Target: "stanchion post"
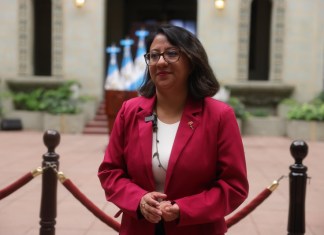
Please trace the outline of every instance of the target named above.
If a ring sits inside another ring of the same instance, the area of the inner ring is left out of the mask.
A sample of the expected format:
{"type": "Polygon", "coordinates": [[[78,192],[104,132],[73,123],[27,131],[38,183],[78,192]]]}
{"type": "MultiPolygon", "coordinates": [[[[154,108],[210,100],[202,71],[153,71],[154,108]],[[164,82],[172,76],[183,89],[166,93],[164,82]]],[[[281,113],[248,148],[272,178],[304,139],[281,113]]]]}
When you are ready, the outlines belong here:
{"type": "Polygon", "coordinates": [[[43,136],[44,143],[48,150],[48,152],[43,155],[43,159],[42,166],[44,169],[42,176],[42,192],[41,196],[40,219],[40,235],[55,235],[55,229],[57,210],[57,175],[56,171],[58,170],[59,166],[59,154],[55,153],[55,149],[60,142],[60,135],[58,131],[52,130],[46,130],[43,136]]]}
{"type": "Polygon", "coordinates": [[[289,203],[288,226],[288,235],[303,235],[305,232],[305,199],[306,195],[307,171],[307,167],[303,165],[302,161],[306,156],[308,152],[308,147],[306,142],[300,140],[296,140],[292,142],[290,148],[290,152],[295,160],[294,164],[290,166],[289,183],[289,190],[290,196],[289,203]]]}

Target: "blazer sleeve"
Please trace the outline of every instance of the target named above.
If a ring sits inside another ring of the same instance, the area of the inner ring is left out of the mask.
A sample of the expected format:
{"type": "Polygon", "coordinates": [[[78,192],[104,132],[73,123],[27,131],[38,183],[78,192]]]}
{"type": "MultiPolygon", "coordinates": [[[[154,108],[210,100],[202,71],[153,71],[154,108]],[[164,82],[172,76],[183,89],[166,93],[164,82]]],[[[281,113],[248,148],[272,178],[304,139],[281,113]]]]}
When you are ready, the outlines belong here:
{"type": "Polygon", "coordinates": [[[147,191],[132,182],[127,172],[127,167],[125,163],[124,156],[124,143],[125,112],[126,102],[124,102],[115,120],[113,129],[109,139],[109,143],[105,152],[104,158],[102,162],[99,167],[98,174],[99,179],[105,192],[106,198],[109,202],[110,201],[116,205],[125,213],[127,213],[136,219],[138,216],[137,211],[140,200],[147,191]]]}
{"type": "Polygon", "coordinates": [[[245,158],[242,140],[234,112],[229,106],[223,111],[219,120],[218,131],[214,134],[218,136],[215,138],[218,150],[216,159],[216,177],[211,187],[199,193],[174,200],[179,206],[180,212],[179,226],[199,224],[212,223],[224,221],[224,217],[236,209],[246,198],[248,194],[248,185],[245,158]]]}

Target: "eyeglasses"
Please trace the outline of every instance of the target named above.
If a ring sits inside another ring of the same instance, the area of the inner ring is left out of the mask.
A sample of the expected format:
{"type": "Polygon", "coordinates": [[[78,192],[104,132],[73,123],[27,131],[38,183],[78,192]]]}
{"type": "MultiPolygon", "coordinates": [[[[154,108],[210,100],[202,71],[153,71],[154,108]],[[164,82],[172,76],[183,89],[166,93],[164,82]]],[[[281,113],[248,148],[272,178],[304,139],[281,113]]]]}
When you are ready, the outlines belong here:
{"type": "Polygon", "coordinates": [[[148,53],[147,52],[144,56],[146,64],[150,66],[153,65],[157,64],[161,56],[162,56],[165,61],[170,64],[170,63],[174,63],[178,61],[180,57],[180,49],[174,48],[166,50],[164,52],[160,53],[155,51],[148,53]]]}

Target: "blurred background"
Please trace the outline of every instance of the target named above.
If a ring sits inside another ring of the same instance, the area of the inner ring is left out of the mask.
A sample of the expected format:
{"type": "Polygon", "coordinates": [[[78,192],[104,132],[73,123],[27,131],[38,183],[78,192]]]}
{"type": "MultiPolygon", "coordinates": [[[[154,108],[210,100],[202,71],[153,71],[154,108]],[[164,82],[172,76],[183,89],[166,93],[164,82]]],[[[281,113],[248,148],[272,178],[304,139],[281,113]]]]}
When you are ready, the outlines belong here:
{"type": "MultiPolygon", "coordinates": [[[[78,85],[78,89],[73,88],[73,94],[91,100],[90,109],[83,108],[85,115],[78,132],[83,131],[87,124],[92,121],[103,106],[106,90],[105,85],[108,75],[108,69],[111,62],[111,53],[107,53],[107,48],[115,46],[121,50],[116,55],[116,67],[122,70],[125,46],[121,44],[122,40],[129,39],[133,41],[130,46],[130,58],[134,61],[139,47],[139,36],[135,33],[141,29],[149,32],[157,25],[164,23],[174,24],[188,29],[200,39],[206,50],[213,69],[222,86],[227,93],[225,101],[231,98],[236,98],[232,103],[239,102],[253,116],[269,116],[277,118],[280,114],[279,107],[282,103],[310,103],[324,92],[324,17],[322,13],[324,6],[324,0],[309,1],[303,0],[129,0],[1,0],[0,5],[2,12],[0,16],[0,82],[2,94],[10,93],[15,102],[8,102],[5,95],[0,96],[2,118],[21,118],[17,112],[17,92],[24,91],[31,92],[38,88],[56,88],[67,81],[75,81],[78,85]]],[[[246,128],[242,127],[243,133],[248,134],[251,127],[246,128]]],[[[283,133],[267,133],[271,135],[287,135],[283,133]]],[[[32,127],[25,120],[25,128],[32,127]]]]}

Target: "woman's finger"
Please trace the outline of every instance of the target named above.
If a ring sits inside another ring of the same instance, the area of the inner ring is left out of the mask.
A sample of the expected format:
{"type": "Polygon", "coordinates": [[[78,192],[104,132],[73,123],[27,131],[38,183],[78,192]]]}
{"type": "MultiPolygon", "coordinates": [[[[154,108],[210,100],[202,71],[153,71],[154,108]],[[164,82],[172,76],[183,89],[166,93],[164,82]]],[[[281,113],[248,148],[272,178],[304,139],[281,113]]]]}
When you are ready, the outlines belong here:
{"type": "Polygon", "coordinates": [[[160,205],[158,203],[158,201],[156,205],[156,201],[152,199],[152,196],[147,194],[141,199],[140,206],[140,210],[145,219],[152,223],[157,223],[161,220],[162,216],[162,212],[157,205],[160,205]],[[152,205],[148,202],[154,203],[154,205],[152,205]]]}

